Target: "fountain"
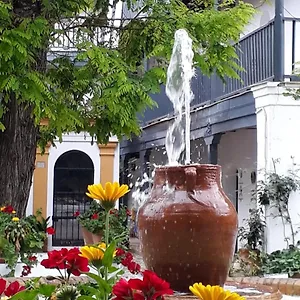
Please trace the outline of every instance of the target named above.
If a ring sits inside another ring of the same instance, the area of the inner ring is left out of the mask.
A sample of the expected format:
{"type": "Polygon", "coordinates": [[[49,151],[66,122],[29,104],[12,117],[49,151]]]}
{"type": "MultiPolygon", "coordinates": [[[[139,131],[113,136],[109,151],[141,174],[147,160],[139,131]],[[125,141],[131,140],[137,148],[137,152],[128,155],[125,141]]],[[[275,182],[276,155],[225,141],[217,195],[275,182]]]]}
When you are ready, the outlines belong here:
{"type": "Polygon", "coordinates": [[[136,197],[140,198],[141,206],[138,213],[138,219],[139,235],[142,255],[146,268],[154,271],[159,276],[169,282],[172,289],[176,291],[175,296],[166,296],[166,300],[196,299],[187,292],[190,285],[198,283],[223,286],[227,279],[225,288],[238,293],[248,300],[280,300],[282,296],[278,289],[260,284],[247,284],[242,281],[236,281],[227,277],[234,252],[236,241],[238,223],[237,214],[233,205],[224,192],[221,183],[221,167],[216,165],[190,164],[190,103],[193,98],[190,86],[190,82],[194,74],[193,63],[192,41],[185,30],[180,29],[175,34],[175,42],[168,72],[166,92],[174,107],[175,120],[169,129],[166,138],[166,147],[169,165],[158,167],[156,166],[150,198],[146,192],[141,198],[138,191],[136,197]],[[185,148],[185,165],[179,165],[180,156],[185,148]],[[183,115],[185,115],[185,131],[183,127],[183,115]]]}
{"type": "Polygon", "coordinates": [[[221,183],[220,166],[212,165],[190,164],[190,103],[193,97],[190,85],[191,80],[194,75],[192,41],[185,30],[181,29],[175,32],[175,41],[167,75],[166,93],[173,104],[175,119],[173,123],[169,128],[166,138],[166,147],[169,165],[156,168],[151,196],[142,206],[139,211],[138,218],[139,234],[143,259],[147,268],[153,270],[161,277],[168,281],[173,289],[180,292],[188,291],[189,286],[196,282],[207,284],[223,286],[226,280],[231,261],[234,253],[238,223],[235,208],[222,189],[221,183]],[[179,165],[180,156],[185,148],[185,165],[179,165]],[[185,115],[185,131],[183,127],[183,115],[185,115]]]}

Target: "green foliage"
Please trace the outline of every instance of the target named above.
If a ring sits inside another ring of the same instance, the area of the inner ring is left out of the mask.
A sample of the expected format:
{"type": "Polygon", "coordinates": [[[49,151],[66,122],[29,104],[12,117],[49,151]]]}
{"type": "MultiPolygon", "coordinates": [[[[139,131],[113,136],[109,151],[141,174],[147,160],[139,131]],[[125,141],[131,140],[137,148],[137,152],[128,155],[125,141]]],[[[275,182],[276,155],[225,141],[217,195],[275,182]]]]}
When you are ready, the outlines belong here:
{"type": "Polygon", "coordinates": [[[275,172],[266,173],[266,180],[258,182],[257,192],[259,203],[264,206],[268,206],[269,208],[273,210],[272,214],[274,218],[280,218],[282,222],[283,228],[283,232],[285,240],[288,246],[290,244],[294,246],[296,245],[295,237],[297,233],[293,225],[290,214],[289,207],[289,200],[291,193],[297,191],[300,187],[300,183],[293,172],[289,175],[280,175],[275,172]],[[285,228],[286,224],[290,227],[291,237],[286,234],[285,228]]]}
{"type": "Polygon", "coordinates": [[[230,9],[230,2],[216,11],[210,1],[195,1],[190,9],[178,0],[164,1],[145,0],[137,5],[135,0],[127,0],[125,4],[135,12],[135,17],[130,20],[122,21],[120,27],[107,18],[108,9],[116,7],[117,1],[113,2],[111,8],[108,0],[62,0],[54,1],[44,0],[39,2],[33,1],[28,9],[20,9],[13,6],[18,2],[0,2],[0,130],[5,130],[3,120],[4,114],[12,114],[8,109],[8,103],[14,99],[27,104],[32,110],[32,116],[40,128],[39,141],[41,147],[68,132],[88,132],[101,143],[106,143],[111,135],[130,137],[132,133],[138,134],[140,130],[137,115],[154,104],[148,94],[160,91],[158,86],[166,80],[166,65],[171,53],[175,29],[186,28],[194,41],[195,63],[204,73],[209,74],[215,70],[220,77],[230,76],[237,77],[235,70],[239,69],[233,44],[238,41],[240,33],[254,11],[251,6],[240,1],[238,6],[230,9]],[[63,39],[69,41],[69,46],[76,51],[74,55],[63,52],[57,53],[49,51],[53,43],[61,43],[63,39]],[[144,70],[144,58],[156,57],[160,63],[153,70],[144,70]],[[46,125],[39,126],[42,119],[47,119],[46,125]],[[100,38],[99,31],[105,32],[105,38],[100,38]],[[47,53],[53,56],[47,64],[47,53]]]}
{"type": "Polygon", "coordinates": [[[297,248],[292,246],[288,249],[286,249],[279,251],[280,250],[270,253],[272,254],[265,254],[264,258],[263,259],[263,265],[262,269],[265,274],[288,273],[290,277],[291,276],[292,276],[296,273],[300,273],[300,250],[297,248]]]}
{"type": "MultiPolygon", "coordinates": [[[[95,234],[105,233],[105,219],[106,213],[100,204],[96,201],[92,201],[89,209],[82,213],[78,217],[80,225],[85,228],[89,231],[95,234]]],[[[126,207],[122,207],[119,209],[115,209],[111,210],[110,219],[110,226],[109,230],[110,234],[109,242],[116,240],[120,246],[121,243],[124,247],[128,241],[129,237],[129,230],[127,224],[127,220],[128,216],[126,207]]]]}
{"type": "Polygon", "coordinates": [[[44,245],[47,236],[46,232],[48,219],[44,219],[42,216],[41,211],[37,211],[35,215],[28,216],[20,219],[15,216],[16,211],[11,211],[13,208],[9,206],[7,207],[2,207],[0,214],[0,254],[9,268],[13,273],[19,257],[23,264],[29,266],[33,266],[37,261],[32,259],[32,258],[36,252],[40,252],[44,245]],[[5,212],[5,208],[9,208],[11,209],[5,212]]]}
{"type": "Polygon", "coordinates": [[[249,211],[249,215],[250,215],[249,219],[245,220],[246,226],[244,227],[240,227],[238,233],[239,239],[242,241],[246,242],[245,247],[252,250],[256,250],[262,246],[264,238],[265,221],[261,219],[262,211],[259,209],[250,209],[249,211]]]}

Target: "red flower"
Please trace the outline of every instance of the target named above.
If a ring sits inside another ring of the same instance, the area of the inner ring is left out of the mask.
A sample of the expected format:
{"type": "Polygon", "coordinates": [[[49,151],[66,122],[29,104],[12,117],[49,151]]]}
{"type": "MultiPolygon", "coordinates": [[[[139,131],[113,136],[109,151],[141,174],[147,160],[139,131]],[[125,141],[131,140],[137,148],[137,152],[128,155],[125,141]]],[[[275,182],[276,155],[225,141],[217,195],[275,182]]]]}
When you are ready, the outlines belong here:
{"type": "Polygon", "coordinates": [[[133,261],[131,261],[127,266],[128,270],[133,274],[136,274],[140,272],[141,270],[141,266],[137,263],[133,261]]]}
{"type": "Polygon", "coordinates": [[[91,219],[98,219],[99,217],[100,216],[96,213],[94,213],[91,217],[91,219]]]}
{"type": "Polygon", "coordinates": [[[149,299],[153,300],[163,296],[164,295],[172,295],[174,291],[170,289],[170,284],[157,276],[154,272],[147,270],[146,269],[143,273],[143,279],[130,279],[128,282],[129,286],[134,290],[137,290],[142,291],[143,295],[148,299],[149,299]]]}
{"type": "Polygon", "coordinates": [[[54,269],[52,268],[61,269],[66,269],[68,273],[68,274],[72,274],[76,276],[78,276],[83,272],[88,272],[89,270],[88,263],[88,259],[80,256],[80,251],[78,248],[74,248],[69,250],[65,248],[60,249],[62,250],[57,250],[49,251],[48,254],[48,258],[41,261],[41,265],[47,268],[54,269]]]}
{"type": "Polygon", "coordinates": [[[120,248],[117,248],[116,251],[116,256],[119,257],[125,255],[125,253],[126,253],[124,249],[120,248]]]}
{"type": "Polygon", "coordinates": [[[6,287],[6,280],[5,280],[2,278],[0,278],[0,297],[4,291],[6,287]]]}
{"type": "Polygon", "coordinates": [[[21,277],[26,276],[28,276],[31,272],[31,267],[27,265],[23,266],[23,271],[22,269],[21,277]]]}
{"type": "Polygon", "coordinates": [[[128,266],[129,264],[133,259],[133,255],[129,252],[127,252],[125,257],[126,258],[122,259],[121,264],[124,266],[128,266]]]}
{"type": "Polygon", "coordinates": [[[3,210],[3,212],[8,213],[12,213],[14,210],[14,208],[10,205],[8,206],[6,206],[3,210]]]}
{"type": "Polygon", "coordinates": [[[9,284],[9,285],[4,292],[4,293],[7,297],[11,297],[12,296],[23,290],[25,290],[25,287],[20,285],[18,281],[15,281],[9,284]]]}
{"type": "Polygon", "coordinates": [[[74,214],[75,217],[78,217],[80,214],[79,210],[78,212],[77,210],[74,214]]]}
{"type": "Polygon", "coordinates": [[[127,209],[126,210],[126,214],[127,216],[131,216],[131,212],[127,209]]]}
{"type": "Polygon", "coordinates": [[[34,256],[29,256],[28,259],[29,261],[34,262],[37,260],[37,257],[33,255],[34,256]]]}
{"type": "Polygon", "coordinates": [[[50,235],[56,234],[55,233],[55,229],[53,227],[49,227],[46,229],[46,233],[50,235]]]}
{"type": "Polygon", "coordinates": [[[73,248],[75,249],[70,249],[68,254],[67,257],[67,267],[68,273],[72,274],[76,276],[80,276],[81,273],[90,271],[89,270],[88,263],[88,259],[79,255],[82,254],[78,248],[73,248]]]}
{"type": "Polygon", "coordinates": [[[145,299],[143,295],[139,292],[137,292],[133,293],[133,291],[131,287],[129,286],[128,282],[124,279],[120,279],[113,287],[112,292],[116,297],[115,296],[114,300],[143,300],[145,299]]]}

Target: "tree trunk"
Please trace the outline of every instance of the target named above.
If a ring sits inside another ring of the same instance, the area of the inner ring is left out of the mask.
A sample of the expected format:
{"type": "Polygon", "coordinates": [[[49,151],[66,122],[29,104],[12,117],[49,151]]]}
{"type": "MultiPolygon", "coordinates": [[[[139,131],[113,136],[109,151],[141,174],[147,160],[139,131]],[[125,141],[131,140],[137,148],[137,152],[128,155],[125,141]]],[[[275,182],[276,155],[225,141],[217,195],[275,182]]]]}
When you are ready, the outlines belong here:
{"type": "Polygon", "coordinates": [[[35,163],[36,152],[38,132],[38,128],[35,124],[32,115],[32,109],[27,103],[18,103],[13,94],[10,99],[7,105],[8,110],[3,117],[3,123],[5,127],[4,133],[0,131],[0,205],[11,204],[17,212],[18,216],[23,216],[25,213],[30,191],[35,163]]]}
{"type": "MultiPolygon", "coordinates": [[[[33,105],[24,99],[22,102],[16,99],[14,94],[11,94],[7,104],[4,101],[5,112],[1,121],[5,127],[4,133],[0,131],[0,205],[11,204],[14,208],[20,217],[24,216],[26,211],[35,165],[36,151],[39,132],[39,128],[35,125],[35,121],[33,115],[33,105]]],[[[42,1],[22,0],[13,0],[13,23],[17,28],[24,18],[35,18],[41,15],[42,9],[42,1]]],[[[38,53],[35,62],[32,68],[45,73],[47,60],[46,54],[47,44],[44,49],[38,53]]]]}

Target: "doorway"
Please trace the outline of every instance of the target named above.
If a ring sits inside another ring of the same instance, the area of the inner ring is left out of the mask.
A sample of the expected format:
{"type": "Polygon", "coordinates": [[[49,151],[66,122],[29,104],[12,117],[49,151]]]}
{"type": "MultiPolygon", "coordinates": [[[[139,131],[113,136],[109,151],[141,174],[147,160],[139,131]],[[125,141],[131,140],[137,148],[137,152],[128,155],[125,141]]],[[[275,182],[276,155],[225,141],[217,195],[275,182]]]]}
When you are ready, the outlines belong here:
{"type": "Polygon", "coordinates": [[[83,213],[89,206],[92,200],[86,196],[87,186],[94,183],[94,166],[92,161],[88,155],[81,151],[74,150],[63,153],[57,160],[54,167],[54,180],[53,203],[53,226],[55,229],[55,233],[52,238],[52,246],[80,246],[84,244],[78,220],[75,215],[75,212],[83,213]]]}

